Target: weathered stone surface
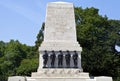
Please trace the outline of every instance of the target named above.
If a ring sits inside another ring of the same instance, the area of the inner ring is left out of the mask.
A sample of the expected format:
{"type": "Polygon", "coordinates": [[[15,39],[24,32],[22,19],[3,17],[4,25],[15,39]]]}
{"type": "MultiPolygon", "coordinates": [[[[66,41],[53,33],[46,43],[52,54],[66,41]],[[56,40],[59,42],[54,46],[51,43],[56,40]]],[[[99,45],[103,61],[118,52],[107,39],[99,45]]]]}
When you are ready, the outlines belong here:
{"type": "Polygon", "coordinates": [[[86,79],[86,81],[96,81],[96,79],[86,79]]]}
{"type": "Polygon", "coordinates": [[[36,81],[86,81],[86,79],[82,78],[36,78],[35,77],[36,81]]]}
{"type": "Polygon", "coordinates": [[[52,3],[48,3],[47,7],[46,16],[45,27],[44,40],[39,49],[41,51],[46,50],[50,51],[53,50],[57,51],[61,50],[64,51],[68,50],[72,51],[76,50],[77,51],[82,51],[82,49],[78,43],[76,37],[76,29],[75,20],[74,11],[74,7],[72,3],[60,2],[50,2],[52,3]]]}
{"type": "Polygon", "coordinates": [[[98,77],[95,77],[95,80],[98,81],[112,81],[112,77],[102,76],[98,77]]]}
{"type": "Polygon", "coordinates": [[[8,77],[8,81],[26,81],[26,78],[22,76],[11,76],[13,77],[8,77]]]}
{"type": "MultiPolygon", "coordinates": [[[[46,12],[45,29],[44,36],[44,40],[39,48],[39,65],[38,72],[39,70],[39,69],[43,68],[43,60],[42,55],[43,55],[45,50],[47,50],[51,55],[50,51],[54,50],[55,52],[59,52],[61,50],[63,52],[67,52],[65,51],[69,50],[71,55],[73,51],[77,51],[78,55],[78,68],[81,69],[82,69],[81,64],[81,54],[82,48],[81,48],[79,43],[78,45],[76,34],[75,16],[74,13],[74,7],[72,3],[62,2],[51,2],[49,3],[48,3],[46,12]]],[[[55,61],[55,68],[59,67],[58,66],[58,58],[56,58],[55,61]]],[[[72,60],[70,60],[70,67],[73,67],[74,65],[72,60]]],[[[66,68],[66,63],[64,58],[63,66],[62,67],[66,68]]],[[[50,59],[47,60],[49,60],[47,66],[50,67],[51,63],[50,59]]],[[[55,53],[56,55],[58,54],[56,53],[55,53]]]]}
{"type": "Polygon", "coordinates": [[[30,77],[26,77],[26,81],[38,81],[35,79],[30,77]]]}
{"type": "Polygon", "coordinates": [[[39,72],[32,73],[32,77],[43,78],[87,78],[88,80],[89,76],[89,73],[81,72],[81,70],[79,69],[42,69],[40,70],[39,71],[39,72]]]}

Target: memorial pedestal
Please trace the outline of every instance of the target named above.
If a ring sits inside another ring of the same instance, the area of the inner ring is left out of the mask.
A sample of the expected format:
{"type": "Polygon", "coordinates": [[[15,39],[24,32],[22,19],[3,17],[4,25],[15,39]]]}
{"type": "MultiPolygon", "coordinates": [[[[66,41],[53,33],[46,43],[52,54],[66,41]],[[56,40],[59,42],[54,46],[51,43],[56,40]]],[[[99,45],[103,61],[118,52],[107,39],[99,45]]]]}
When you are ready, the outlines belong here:
{"type": "Polygon", "coordinates": [[[38,81],[86,81],[84,80],[89,79],[89,73],[80,72],[82,71],[78,69],[42,69],[38,72],[32,73],[32,77],[30,78],[35,79],[38,81]]]}
{"type": "Polygon", "coordinates": [[[73,78],[71,77],[75,78],[79,78],[77,77],[81,78],[81,77],[85,78],[89,78],[89,73],[80,72],[82,71],[79,69],[60,69],[56,68],[58,69],[42,69],[38,72],[36,72],[32,73],[32,77],[35,77],[46,78],[44,77],[49,78],[64,78],[62,77],[69,78],[73,78]]]}

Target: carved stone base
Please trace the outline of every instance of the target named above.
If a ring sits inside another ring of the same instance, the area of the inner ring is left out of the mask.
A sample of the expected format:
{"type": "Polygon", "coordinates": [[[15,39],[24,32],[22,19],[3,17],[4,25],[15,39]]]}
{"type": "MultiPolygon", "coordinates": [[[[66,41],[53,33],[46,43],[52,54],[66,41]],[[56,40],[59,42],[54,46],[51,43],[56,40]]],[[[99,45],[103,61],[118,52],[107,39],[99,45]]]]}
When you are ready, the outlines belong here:
{"type": "Polygon", "coordinates": [[[26,80],[29,81],[86,81],[86,79],[82,78],[33,78],[35,79],[26,80]]]}
{"type": "Polygon", "coordinates": [[[40,70],[38,71],[40,72],[36,72],[32,73],[32,77],[39,78],[37,77],[42,78],[72,78],[70,77],[75,78],[89,78],[89,73],[85,73],[83,72],[79,69],[42,69],[40,70]]]}
{"type": "Polygon", "coordinates": [[[79,77],[68,77],[68,78],[64,76],[62,77],[42,77],[44,78],[40,77],[31,77],[17,76],[12,76],[8,78],[8,81],[113,81],[112,78],[113,77],[100,76],[102,77],[94,77],[93,79],[87,78],[83,77],[85,78],[79,77]]]}

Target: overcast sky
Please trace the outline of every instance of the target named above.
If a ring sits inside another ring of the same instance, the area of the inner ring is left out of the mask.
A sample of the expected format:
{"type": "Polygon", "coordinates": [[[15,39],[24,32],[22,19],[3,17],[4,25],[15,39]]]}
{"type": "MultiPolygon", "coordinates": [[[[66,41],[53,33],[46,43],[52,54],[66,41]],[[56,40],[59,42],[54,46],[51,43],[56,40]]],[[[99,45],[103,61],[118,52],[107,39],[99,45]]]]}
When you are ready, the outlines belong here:
{"type": "MultiPolygon", "coordinates": [[[[35,39],[36,41],[36,36],[38,33],[40,29],[42,22],[44,22],[45,18],[45,14],[46,8],[47,3],[50,2],[59,1],[59,0],[0,0],[0,40],[7,42],[11,39],[18,40],[22,43],[25,44],[30,45],[34,45],[35,39]]],[[[62,1],[68,2],[72,2],[75,6],[78,6],[83,8],[90,7],[94,7],[99,9],[99,14],[104,16],[105,14],[110,19],[116,19],[120,20],[120,0],[60,0],[62,1]]]]}

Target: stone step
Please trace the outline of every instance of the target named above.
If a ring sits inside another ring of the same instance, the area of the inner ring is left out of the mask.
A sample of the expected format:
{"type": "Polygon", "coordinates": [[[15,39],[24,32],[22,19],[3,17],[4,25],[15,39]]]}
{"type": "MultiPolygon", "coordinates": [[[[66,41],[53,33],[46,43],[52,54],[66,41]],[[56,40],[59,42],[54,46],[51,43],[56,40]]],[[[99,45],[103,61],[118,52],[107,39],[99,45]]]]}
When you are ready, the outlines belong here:
{"type": "Polygon", "coordinates": [[[68,78],[68,77],[71,78],[71,77],[74,78],[89,78],[89,73],[81,72],[80,69],[42,69],[37,72],[32,73],[32,77],[38,77],[42,78],[46,77],[51,78],[60,78],[64,77],[65,79],[65,77],[68,78]]]}

